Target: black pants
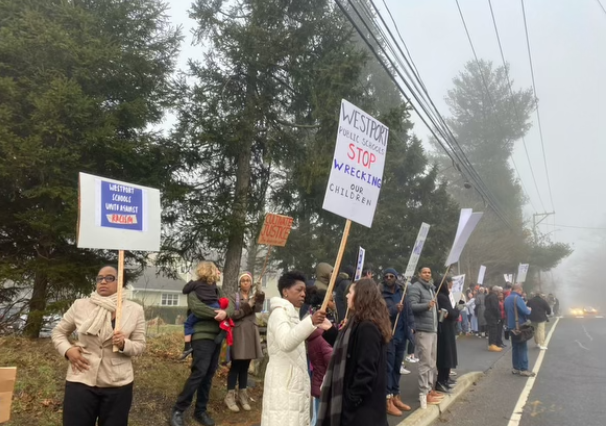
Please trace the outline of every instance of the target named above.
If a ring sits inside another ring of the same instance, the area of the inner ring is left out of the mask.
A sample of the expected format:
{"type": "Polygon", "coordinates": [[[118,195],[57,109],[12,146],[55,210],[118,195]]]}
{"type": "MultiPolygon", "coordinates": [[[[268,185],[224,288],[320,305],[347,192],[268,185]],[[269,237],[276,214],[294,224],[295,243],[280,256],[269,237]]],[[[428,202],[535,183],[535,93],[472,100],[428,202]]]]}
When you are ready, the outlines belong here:
{"type": "Polygon", "coordinates": [[[438,368],[438,373],[437,382],[440,383],[447,383],[450,377],[450,368],[438,368]]]}
{"type": "Polygon", "coordinates": [[[500,320],[497,325],[498,328],[497,333],[497,346],[503,346],[504,343],[503,338],[504,331],[503,326],[503,320],[500,320]]]}
{"type": "Polygon", "coordinates": [[[63,426],[94,426],[98,423],[99,426],[127,426],[129,413],[132,404],[133,388],[133,383],[120,387],[105,388],[93,387],[80,383],[67,381],[65,388],[65,394],[63,408],[63,426]]]}
{"type": "Polygon", "coordinates": [[[178,398],[174,408],[179,411],[184,412],[191,404],[197,391],[197,398],[195,408],[195,413],[200,414],[206,412],[209,399],[212,380],[217,369],[221,348],[221,344],[217,344],[214,340],[195,340],[191,342],[193,351],[192,358],[191,373],[181,393],[178,398]]]}
{"type": "Polygon", "coordinates": [[[499,345],[499,337],[498,337],[501,330],[499,328],[499,324],[498,322],[492,323],[492,322],[488,324],[488,335],[489,345],[499,345]]]}
{"type": "Polygon", "coordinates": [[[229,390],[234,390],[238,382],[239,384],[238,389],[247,389],[248,372],[251,360],[232,360],[230,370],[228,374],[227,385],[229,390]]]}

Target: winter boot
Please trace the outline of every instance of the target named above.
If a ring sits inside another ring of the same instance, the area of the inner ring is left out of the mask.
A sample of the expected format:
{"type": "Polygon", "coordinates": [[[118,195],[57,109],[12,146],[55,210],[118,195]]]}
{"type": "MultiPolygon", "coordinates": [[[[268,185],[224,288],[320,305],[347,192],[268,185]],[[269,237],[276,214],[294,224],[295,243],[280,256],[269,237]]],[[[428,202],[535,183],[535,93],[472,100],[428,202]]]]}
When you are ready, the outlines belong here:
{"type": "Polygon", "coordinates": [[[239,412],[240,410],[236,402],[236,395],[235,390],[229,390],[226,396],[224,401],[228,409],[233,412],[239,412]]]}

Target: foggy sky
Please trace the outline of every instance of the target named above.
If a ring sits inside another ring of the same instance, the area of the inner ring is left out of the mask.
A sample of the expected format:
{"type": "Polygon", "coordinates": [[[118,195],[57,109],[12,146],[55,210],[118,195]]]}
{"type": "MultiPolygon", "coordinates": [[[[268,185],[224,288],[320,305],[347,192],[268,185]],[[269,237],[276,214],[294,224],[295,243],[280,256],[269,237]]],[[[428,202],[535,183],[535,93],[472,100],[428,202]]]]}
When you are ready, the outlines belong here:
{"type": "MultiPolygon", "coordinates": [[[[528,203],[525,209],[525,216],[531,224],[533,213],[555,210],[557,215],[544,223],[588,227],[606,227],[604,192],[606,148],[606,134],[603,102],[606,97],[606,57],[603,53],[606,37],[606,16],[595,0],[525,0],[546,154],[550,173],[554,205],[550,201],[535,114],[533,127],[525,139],[543,202],[542,206],[532,180],[529,166],[520,141],[517,145],[515,158],[523,183],[536,210],[528,203]]],[[[423,80],[442,115],[449,116],[443,99],[455,76],[473,56],[454,0],[387,0],[423,80]]],[[[514,88],[531,87],[531,76],[520,2],[512,0],[492,0],[506,59],[510,64],[514,88]]],[[[560,283],[559,292],[566,297],[575,297],[570,289],[579,278],[573,271],[575,265],[580,264],[586,252],[592,250],[591,235],[606,232],[602,230],[586,230],[546,225],[540,228],[544,235],[554,230],[550,235],[554,240],[569,243],[576,251],[553,274],[560,283]]],[[[478,56],[502,65],[487,0],[459,0],[478,56]]],[[[185,0],[169,0],[173,23],[183,26],[185,37],[178,66],[184,70],[187,58],[201,58],[201,47],[192,47],[189,33],[195,24],[188,18],[187,10],[192,2],[185,0]]],[[[415,133],[427,140],[428,130],[416,119],[415,133]]],[[[381,0],[375,0],[377,6],[384,10],[381,0]]]]}

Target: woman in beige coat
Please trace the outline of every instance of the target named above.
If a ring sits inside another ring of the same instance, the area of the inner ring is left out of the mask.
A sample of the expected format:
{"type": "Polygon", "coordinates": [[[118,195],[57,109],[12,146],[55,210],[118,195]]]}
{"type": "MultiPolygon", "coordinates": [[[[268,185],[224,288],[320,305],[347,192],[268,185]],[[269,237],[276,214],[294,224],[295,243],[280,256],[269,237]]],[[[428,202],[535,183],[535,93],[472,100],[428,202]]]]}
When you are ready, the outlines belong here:
{"type": "Polygon", "coordinates": [[[133,383],[134,378],[131,357],[139,355],[145,350],[145,322],[143,308],[134,302],[123,300],[120,331],[114,331],[117,300],[117,269],[108,265],[100,270],[96,279],[96,290],[90,297],[76,300],[52,332],[52,341],[59,354],[69,360],[63,408],[63,426],[95,426],[98,420],[100,426],[126,426],[132,401],[133,383]],[[76,330],[79,339],[72,344],[68,338],[76,330]],[[118,346],[120,352],[113,352],[113,345],[118,346]]]}
{"type": "Polygon", "coordinates": [[[239,402],[243,409],[247,411],[251,410],[247,389],[248,372],[251,360],[263,357],[258,328],[256,314],[262,310],[265,297],[264,293],[260,292],[252,296],[252,286],[253,278],[251,272],[243,272],[239,278],[239,291],[233,294],[230,298],[236,308],[232,318],[235,324],[233,331],[233,344],[230,349],[231,365],[227,380],[228,391],[225,402],[229,410],[236,412],[240,411],[237,403],[239,402]],[[236,384],[238,384],[238,389],[236,392],[236,384]]]}

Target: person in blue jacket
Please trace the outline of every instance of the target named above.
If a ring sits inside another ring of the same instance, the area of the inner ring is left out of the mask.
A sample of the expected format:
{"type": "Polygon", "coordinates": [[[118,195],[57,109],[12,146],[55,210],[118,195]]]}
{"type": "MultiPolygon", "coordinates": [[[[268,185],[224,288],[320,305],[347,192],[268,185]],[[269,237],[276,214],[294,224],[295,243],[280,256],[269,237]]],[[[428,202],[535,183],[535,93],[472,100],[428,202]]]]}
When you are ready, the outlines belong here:
{"type": "Polygon", "coordinates": [[[404,285],[398,281],[398,274],[396,270],[392,268],[386,268],[383,273],[383,280],[380,286],[381,293],[386,303],[390,317],[392,330],[393,330],[396,318],[400,314],[397,326],[393,338],[388,346],[387,353],[387,385],[386,394],[387,411],[389,415],[402,416],[402,411],[410,411],[411,407],[401,401],[400,392],[400,367],[404,357],[407,340],[412,340],[414,331],[414,318],[411,306],[407,296],[402,304],[402,297],[404,290],[404,285]]]}
{"type": "MultiPolygon", "coordinates": [[[[513,286],[511,294],[505,299],[504,306],[507,318],[507,325],[509,330],[516,330],[516,311],[517,309],[518,323],[520,326],[528,322],[532,310],[526,304],[523,298],[523,288],[522,284],[518,283],[513,286]]],[[[526,377],[531,377],[536,376],[534,372],[529,371],[528,352],[527,342],[518,340],[513,333],[510,333],[512,344],[512,358],[513,368],[512,373],[518,375],[526,377]]]]}

